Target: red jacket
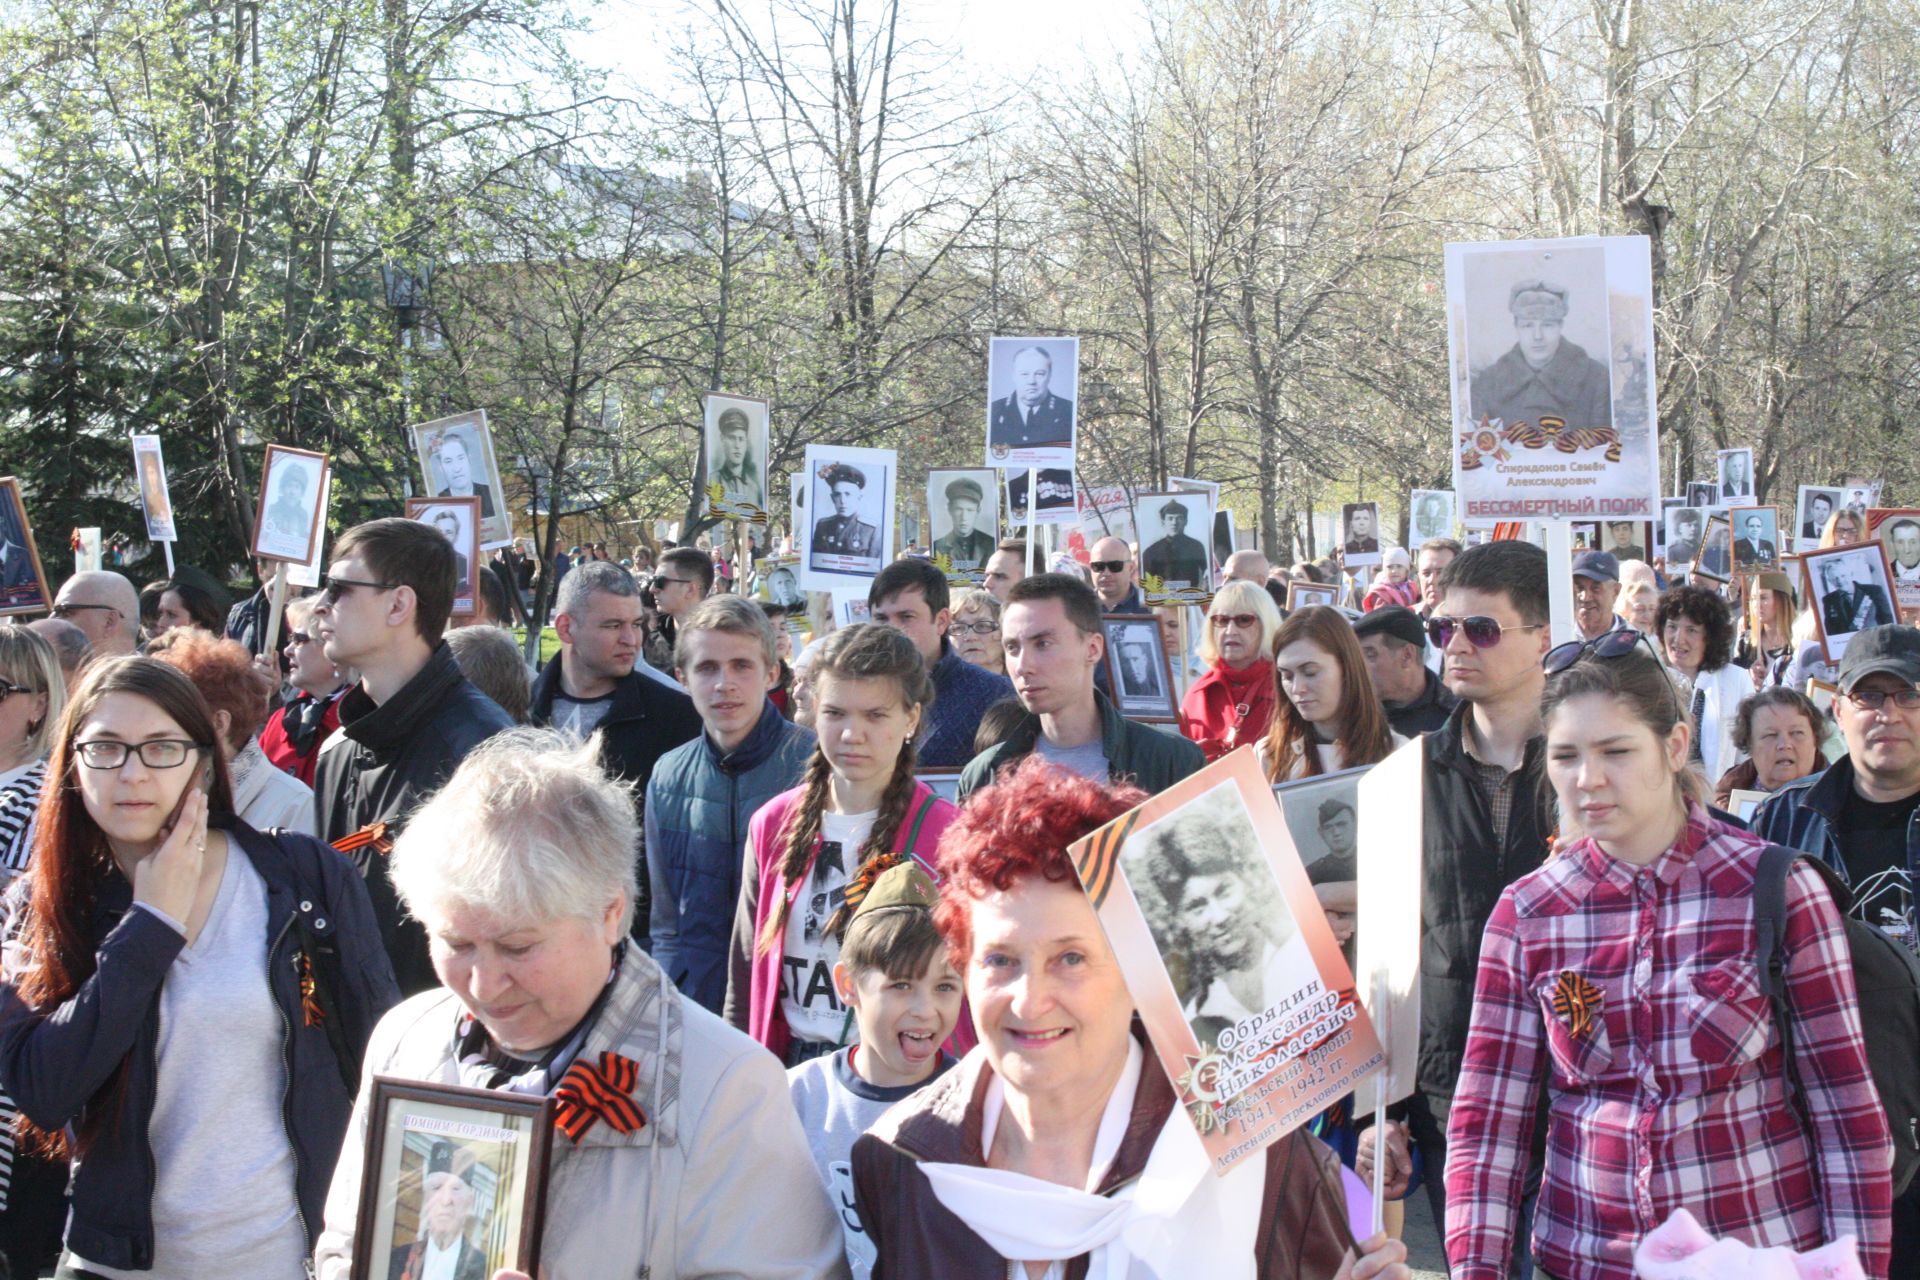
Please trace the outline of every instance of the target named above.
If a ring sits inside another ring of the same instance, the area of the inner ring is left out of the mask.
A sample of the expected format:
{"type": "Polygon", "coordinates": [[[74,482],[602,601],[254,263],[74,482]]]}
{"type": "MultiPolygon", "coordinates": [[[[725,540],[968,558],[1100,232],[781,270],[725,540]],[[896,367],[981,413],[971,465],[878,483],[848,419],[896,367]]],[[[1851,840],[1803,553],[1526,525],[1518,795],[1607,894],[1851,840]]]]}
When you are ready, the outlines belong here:
{"type": "Polygon", "coordinates": [[[268,760],[283,772],[291,774],[310,787],[314,780],[320,748],[340,726],[339,704],[347,686],[326,698],[324,710],[320,710],[317,725],[311,718],[316,712],[315,700],[309,695],[302,695],[270,715],[260,734],[260,745],[268,760]]]}
{"type": "Polygon", "coordinates": [[[1237,672],[1217,662],[1190,687],[1181,705],[1180,726],[1182,734],[1200,746],[1209,763],[1237,747],[1258,742],[1268,732],[1277,704],[1277,686],[1272,662],[1263,659],[1237,672]]]}

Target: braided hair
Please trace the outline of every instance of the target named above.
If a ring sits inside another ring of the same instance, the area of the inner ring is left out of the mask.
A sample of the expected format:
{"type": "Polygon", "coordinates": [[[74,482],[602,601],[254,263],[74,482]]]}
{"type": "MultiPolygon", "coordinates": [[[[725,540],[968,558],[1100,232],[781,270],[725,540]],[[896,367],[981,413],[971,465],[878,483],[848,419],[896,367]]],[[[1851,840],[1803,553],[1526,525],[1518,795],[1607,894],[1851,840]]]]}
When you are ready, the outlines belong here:
{"type": "MultiPolygon", "coordinates": [[[[822,641],[811,657],[809,677],[817,687],[826,678],[893,680],[905,707],[925,713],[935,694],[923,657],[908,637],[891,627],[867,623],[838,630],[822,641]]],[[[818,744],[803,774],[801,799],[793,807],[775,842],[781,853],[781,881],[786,891],[808,871],[822,828],[822,817],[828,802],[832,768],[824,747],[818,744]]],[[[876,820],[849,873],[861,896],[883,866],[873,866],[890,852],[906,819],[915,790],[916,747],[911,738],[904,742],[879,803],[876,820]]],[[[790,892],[783,892],[756,940],[756,952],[766,955],[777,947],[785,931],[791,898],[790,892]]],[[[829,935],[839,935],[858,900],[843,905],[826,924],[829,935]]]]}

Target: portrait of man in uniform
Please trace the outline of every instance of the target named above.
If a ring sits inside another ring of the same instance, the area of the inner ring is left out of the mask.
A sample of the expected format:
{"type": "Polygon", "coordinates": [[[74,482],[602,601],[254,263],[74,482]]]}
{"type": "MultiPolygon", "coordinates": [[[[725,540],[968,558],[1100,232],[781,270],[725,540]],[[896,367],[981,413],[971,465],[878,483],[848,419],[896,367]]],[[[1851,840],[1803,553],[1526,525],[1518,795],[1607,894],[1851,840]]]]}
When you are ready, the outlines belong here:
{"type": "Polygon", "coordinates": [[[980,518],[985,507],[986,487],[972,475],[962,475],[944,482],[939,496],[948,524],[947,531],[934,539],[930,548],[935,556],[946,555],[953,569],[972,569],[981,567],[993,553],[996,543],[992,532],[980,526],[980,518]]]}
{"type": "Polygon", "coordinates": [[[276,478],[275,495],[266,512],[266,531],[274,537],[305,544],[311,527],[311,514],[307,498],[308,475],[304,468],[288,465],[276,469],[279,473],[276,478]]]}
{"type": "Polygon", "coordinates": [[[717,451],[712,481],[722,486],[721,501],[762,507],[765,500],[759,463],[751,449],[751,425],[744,410],[730,406],[720,412],[716,427],[717,451]]]}
{"type": "MultiPolygon", "coordinates": [[[[1476,422],[1494,418],[1505,423],[1539,423],[1543,417],[1559,417],[1569,429],[1612,426],[1611,386],[1606,368],[1583,348],[1562,335],[1573,299],[1568,285],[1539,276],[1513,283],[1506,300],[1515,339],[1513,345],[1493,362],[1471,375],[1469,389],[1470,412],[1476,422]]],[[[1583,305],[1605,310],[1604,296],[1579,300],[1583,305]]]]}
{"type": "Polygon", "coordinates": [[[1729,580],[1732,566],[1732,537],[1727,519],[1719,514],[1708,518],[1695,568],[1698,573],[1725,582],[1729,580]]]}
{"type": "Polygon", "coordinates": [[[1700,508],[1682,507],[1667,511],[1667,560],[1670,565],[1689,564],[1698,559],[1703,518],[1700,508]]]}
{"type": "Polygon", "coordinates": [[[844,463],[835,463],[826,468],[821,477],[826,487],[833,514],[815,522],[810,550],[817,555],[830,555],[878,560],[881,555],[879,528],[859,518],[859,510],[868,478],[860,469],[844,463]]]}
{"type": "Polygon", "coordinates": [[[1412,517],[1413,537],[1415,544],[1429,539],[1452,536],[1453,519],[1450,493],[1437,491],[1415,491],[1412,517]]]}
{"type": "Polygon", "coordinates": [[[422,1187],[419,1217],[419,1237],[414,1243],[393,1247],[387,1275],[390,1280],[487,1280],[486,1256],[468,1237],[468,1224],[474,1212],[476,1196],[473,1180],[476,1158],[470,1147],[445,1139],[433,1142],[422,1187]]]}
{"type": "Polygon", "coordinates": [[[1823,557],[1818,564],[1823,591],[1820,598],[1821,618],[1825,637],[1830,641],[1876,626],[1893,624],[1898,621],[1887,587],[1878,581],[1879,556],[1877,547],[1865,553],[1854,551],[1823,557]]]}
{"type": "Polygon", "coordinates": [[[1189,496],[1167,500],[1159,509],[1158,516],[1161,536],[1147,547],[1141,560],[1143,574],[1157,577],[1165,584],[1182,583],[1193,586],[1204,586],[1208,580],[1208,553],[1205,545],[1186,533],[1191,514],[1187,504],[1190,500],[1204,505],[1204,498],[1189,496]]]}
{"type": "Polygon", "coordinates": [[[1356,557],[1369,556],[1378,557],[1381,550],[1377,535],[1377,509],[1374,503],[1345,504],[1343,511],[1344,534],[1342,551],[1351,565],[1356,557]]]}
{"type": "Polygon", "coordinates": [[[1631,560],[1646,561],[1647,557],[1646,549],[1636,540],[1639,523],[1634,521],[1611,521],[1606,524],[1607,543],[1605,549],[1619,561],[1631,560]]]}
{"type": "MultiPolygon", "coordinates": [[[[1070,449],[1074,440],[1074,400],[1060,393],[1055,384],[1055,354],[1047,345],[995,338],[989,383],[1002,392],[990,402],[988,443],[991,456],[1004,459],[1006,451],[1037,448],[1070,449]],[[1004,375],[997,365],[1003,357],[1010,362],[1004,375]]],[[[1062,346],[1062,340],[1054,340],[1050,346],[1062,346]]]]}
{"type": "Polygon", "coordinates": [[[1744,570],[1770,567],[1778,562],[1776,523],[1777,517],[1773,511],[1748,510],[1736,513],[1739,523],[1739,531],[1734,546],[1734,561],[1736,568],[1744,570]]]}

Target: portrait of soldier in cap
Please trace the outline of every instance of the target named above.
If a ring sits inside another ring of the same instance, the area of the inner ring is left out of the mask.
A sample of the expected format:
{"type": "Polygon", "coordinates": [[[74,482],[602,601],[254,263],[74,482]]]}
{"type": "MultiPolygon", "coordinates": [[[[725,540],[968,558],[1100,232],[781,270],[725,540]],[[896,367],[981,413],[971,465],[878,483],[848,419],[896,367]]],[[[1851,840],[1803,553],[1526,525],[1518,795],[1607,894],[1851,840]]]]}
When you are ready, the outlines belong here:
{"type": "Polygon", "coordinates": [[[444,1139],[433,1142],[422,1186],[417,1241],[394,1247],[391,1254],[387,1280],[488,1280],[485,1255],[468,1239],[467,1228],[475,1208],[474,1167],[477,1161],[474,1152],[463,1144],[444,1139]]]}
{"type": "Polygon", "coordinates": [[[962,475],[945,483],[940,495],[949,524],[948,532],[934,539],[931,549],[935,556],[946,555],[954,569],[980,568],[994,552],[995,538],[989,530],[979,527],[986,491],[980,481],[971,476],[962,475]]]}
{"type": "MultiPolygon", "coordinates": [[[[1067,448],[1073,443],[1074,401],[1053,392],[1054,356],[1046,347],[1037,344],[1019,346],[1011,355],[1011,391],[990,401],[989,446],[994,449],[1067,448]]],[[[990,371],[990,384],[999,382],[998,371],[1002,340],[996,339],[989,359],[997,367],[990,371]]]]}
{"type": "Polygon", "coordinates": [[[1157,577],[1165,584],[1182,583],[1202,587],[1208,580],[1208,553],[1204,544],[1185,533],[1191,516],[1187,503],[1191,500],[1205,507],[1205,498],[1190,497],[1167,500],[1157,514],[1163,535],[1147,547],[1141,559],[1144,574],[1157,577]]]}
{"type": "Polygon", "coordinates": [[[753,453],[751,426],[746,412],[736,407],[727,407],[719,413],[715,433],[715,451],[710,483],[717,483],[723,488],[719,500],[724,503],[764,507],[765,501],[759,464],[753,453]]]}
{"type": "Polygon", "coordinates": [[[868,478],[862,471],[846,463],[833,463],[820,472],[834,514],[815,522],[810,549],[814,554],[872,559],[877,562],[881,554],[879,529],[874,525],[861,520],[858,513],[868,478]]]}
{"type": "MultiPolygon", "coordinates": [[[[1543,416],[1559,417],[1570,429],[1612,426],[1610,384],[1606,368],[1579,345],[1564,338],[1562,332],[1569,310],[1569,291],[1565,285],[1536,277],[1513,284],[1507,300],[1516,339],[1514,345],[1491,364],[1473,374],[1470,380],[1470,410],[1475,422],[1491,418],[1507,422],[1538,423],[1543,416]]],[[[1604,305],[1604,299],[1594,299],[1594,305],[1604,305]]]]}

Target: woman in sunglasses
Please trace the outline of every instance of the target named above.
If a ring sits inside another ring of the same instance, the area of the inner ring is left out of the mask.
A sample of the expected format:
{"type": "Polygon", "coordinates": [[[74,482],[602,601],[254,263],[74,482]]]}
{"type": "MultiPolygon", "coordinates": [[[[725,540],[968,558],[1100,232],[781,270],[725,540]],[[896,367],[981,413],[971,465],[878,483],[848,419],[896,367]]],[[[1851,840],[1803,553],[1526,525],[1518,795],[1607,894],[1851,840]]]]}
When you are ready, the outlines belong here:
{"type": "Polygon", "coordinates": [[[1228,581],[1213,598],[1198,649],[1207,669],[1188,690],[1181,703],[1180,732],[1200,746],[1209,762],[1243,745],[1260,742],[1271,726],[1278,696],[1272,659],[1274,639],[1281,627],[1280,613],[1271,596],[1261,587],[1246,581],[1228,581]]]}
{"type": "Polygon", "coordinates": [[[260,736],[260,745],[270,763],[312,787],[320,749],[340,726],[339,703],[354,679],[351,668],[339,666],[328,659],[313,620],[313,599],[289,601],[285,608],[286,625],[283,652],[288,662],[288,682],[295,694],[284,706],[270,714],[260,736]]]}
{"type": "Polygon", "coordinates": [[[1739,704],[1755,690],[1751,673],[1733,661],[1734,624],[1728,603],[1709,588],[1689,585],[1670,588],[1662,597],[1655,616],[1658,634],[1668,667],[1683,678],[1683,694],[1696,727],[1697,738],[1690,741],[1690,754],[1706,779],[1717,779],[1739,761],[1740,754],[1733,742],[1733,726],[1739,704]]]}
{"type": "Polygon", "coordinates": [[[1793,1066],[1806,1091],[1804,1111],[1791,1100],[1783,1042],[1755,968],[1754,873],[1765,843],[1712,817],[1690,760],[1688,719],[1667,674],[1634,635],[1549,652],[1543,709],[1548,779],[1563,820],[1584,833],[1554,859],[1505,888],[1484,934],[1463,1064],[1450,1116],[1446,1169],[1448,1258],[1454,1280],[1491,1280],[1506,1276],[1538,1097],[1545,1086],[1549,1129],[1531,1250],[1540,1274],[1558,1280],[1630,1280],[1638,1241],[1682,1207],[1711,1235],[1803,1251],[1851,1234],[1868,1276],[1887,1274],[1891,1198],[1886,1121],[1870,1079],[1842,919],[1819,874],[1803,864],[1791,871],[1787,893],[1787,1006],[1794,1009],[1793,1066]]]}
{"type": "Polygon", "coordinates": [[[260,833],[234,816],[213,713],[188,676],[157,660],[124,657],[95,666],[75,691],[55,736],[31,868],[0,909],[5,961],[0,971],[0,1084],[24,1114],[27,1148],[72,1161],[71,1205],[58,1277],[301,1277],[314,1247],[324,1196],[349,1118],[359,1060],[372,1027],[398,995],[362,879],[343,857],[310,837],[260,833]]]}

